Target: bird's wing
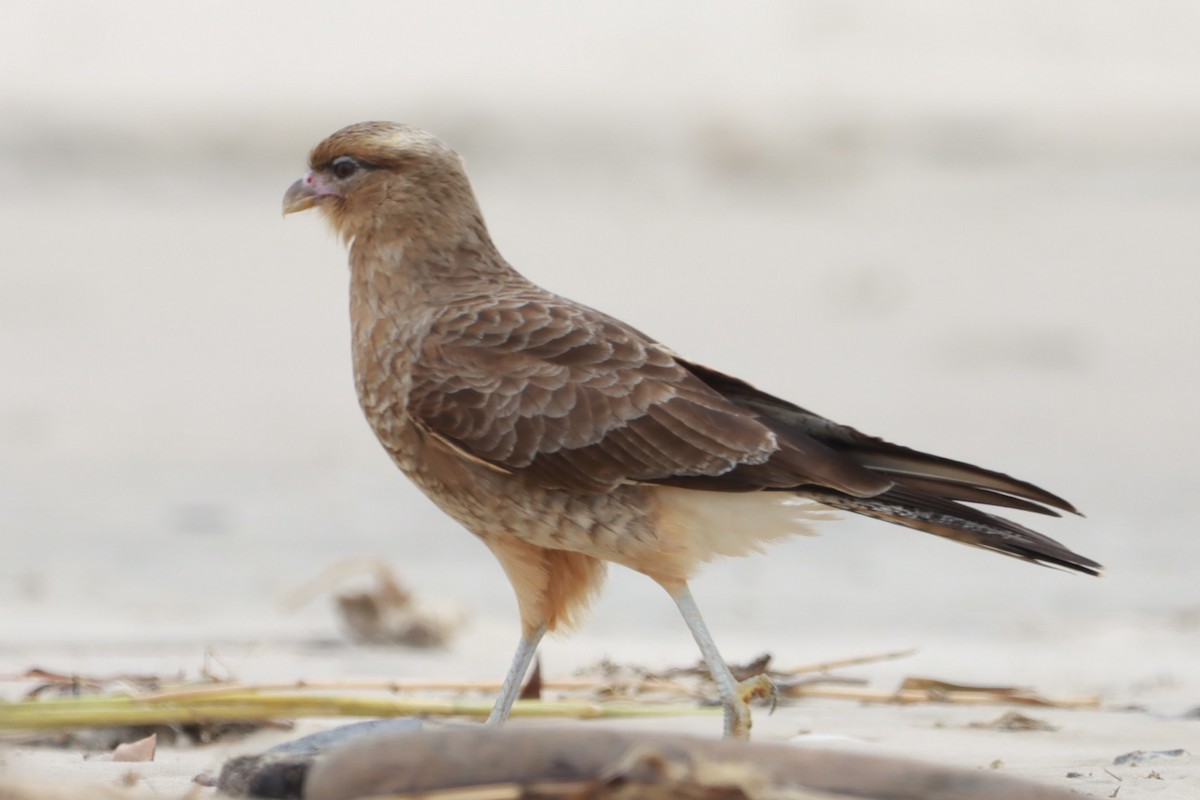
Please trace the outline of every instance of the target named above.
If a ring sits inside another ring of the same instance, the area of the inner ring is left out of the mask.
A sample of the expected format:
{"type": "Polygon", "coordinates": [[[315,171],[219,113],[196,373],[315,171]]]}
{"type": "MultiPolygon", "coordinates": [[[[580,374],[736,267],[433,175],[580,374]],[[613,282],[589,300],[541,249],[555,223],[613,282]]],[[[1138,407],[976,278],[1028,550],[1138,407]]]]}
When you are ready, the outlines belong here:
{"type": "Polygon", "coordinates": [[[689,370],[711,388],[736,405],[755,413],[782,436],[797,433],[814,438],[861,466],[886,475],[895,482],[919,491],[936,494],[948,499],[1001,506],[1057,516],[1055,509],[1078,513],[1069,502],[1035,485],[992,470],[894,444],[833,421],[761,391],[743,381],[697,364],[685,363],[689,370]]]}
{"type": "Polygon", "coordinates": [[[407,412],[420,427],[465,457],[556,489],[598,494],[630,481],[713,491],[790,490],[822,503],[1024,559],[1096,574],[1100,565],[1023,526],[963,504],[973,502],[1050,513],[1056,508],[1074,512],[1071,504],[1035,486],[992,471],[884,442],[771,396],[739,380],[683,360],[639,332],[603,314],[567,300],[515,299],[486,301],[443,311],[424,340],[413,370],[407,412]]]}
{"type": "Polygon", "coordinates": [[[1069,502],[1034,485],[991,470],[900,446],[872,437],[760,391],[738,379],[695,364],[685,364],[703,382],[735,405],[753,412],[784,440],[792,436],[813,437],[855,464],[889,478],[894,485],[877,495],[864,497],[813,486],[797,487],[798,492],[821,503],[1034,562],[1057,566],[1093,575],[1098,574],[1101,565],[1068,549],[1052,539],[1008,519],[968,506],[966,502],[1012,508],[1057,516],[1055,509],[1078,513],[1069,502]]]}
{"type": "Polygon", "coordinates": [[[842,456],[826,444],[802,433],[782,437],[754,411],[735,404],[697,378],[665,348],[615,319],[566,300],[534,296],[482,301],[442,311],[423,341],[414,366],[407,411],[418,425],[467,456],[511,473],[519,473],[549,488],[601,493],[627,482],[678,484],[713,490],[738,491],[812,484],[856,496],[873,496],[891,487],[891,480],[842,456]]]}

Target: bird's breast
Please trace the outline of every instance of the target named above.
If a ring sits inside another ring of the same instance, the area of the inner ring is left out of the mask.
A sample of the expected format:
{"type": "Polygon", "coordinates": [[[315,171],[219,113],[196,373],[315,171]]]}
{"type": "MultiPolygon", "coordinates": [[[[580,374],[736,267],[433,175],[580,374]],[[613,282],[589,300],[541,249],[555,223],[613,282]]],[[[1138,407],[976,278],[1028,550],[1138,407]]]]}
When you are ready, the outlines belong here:
{"type": "Polygon", "coordinates": [[[410,472],[415,465],[417,445],[407,408],[413,381],[413,369],[427,323],[423,323],[420,314],[404,313],[379,315],[367,304],[355,303],[352,296],[352,350],[355,387],[360,406],[368,422],[381,443],[402,469],[410,472]]]}

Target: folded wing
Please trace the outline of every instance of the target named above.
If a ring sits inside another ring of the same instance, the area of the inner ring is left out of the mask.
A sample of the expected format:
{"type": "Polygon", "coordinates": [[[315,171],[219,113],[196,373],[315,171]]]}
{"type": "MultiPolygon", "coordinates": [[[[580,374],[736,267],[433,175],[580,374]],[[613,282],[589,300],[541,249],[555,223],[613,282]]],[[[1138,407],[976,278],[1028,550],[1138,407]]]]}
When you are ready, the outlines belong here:
{"type": "Polygon", "coordinates": [[[408,411],[421,426],[469,456],[556,489],[600,494],[628,482],[676,484],[716,491],[786,490],[804,482],[825,486],[856,496],[871,496],[891,487],[891,480],[854,462],[806,434],[781,437],[770,421],[715,392],[663,347],[626,325],[586,307],[536,296],[492,300],[448,312],[436,321],[424,341],[414,372],[408,411]]]}
{"type": "Polygon", "coordinates": [[[1026,559],[1094,573],[1099,565],[1024,527],[963,504],[970,502],[1056,515],[1057,510],[1076,511],[1068,502],[1035,486],[997,472],[887,443],[757,390],[743,381],[683,360],[631,327],[586,307],[533,291],[456,306],[435,320],[422,345],[414,370],[407,411],[419,426],[468,457],[555,489],[602,494],[623,483],[659,484],[706,491],[792,491],[831,505],[1026,559]]]}

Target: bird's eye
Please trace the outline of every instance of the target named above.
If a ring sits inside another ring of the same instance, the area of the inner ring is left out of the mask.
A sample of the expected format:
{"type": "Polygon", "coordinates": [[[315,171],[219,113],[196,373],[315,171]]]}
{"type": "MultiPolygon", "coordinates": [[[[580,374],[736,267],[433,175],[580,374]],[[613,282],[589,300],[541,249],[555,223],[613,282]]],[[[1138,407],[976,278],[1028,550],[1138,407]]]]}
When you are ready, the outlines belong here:
{"type": "Polygon", "coordinates": [[[343,156],[334,160],[331,165],[331,170],[334,176],[339,180],[343,180],[349,177],[359,170],[361,165],[354,159],[348,156],[343,156]]]}

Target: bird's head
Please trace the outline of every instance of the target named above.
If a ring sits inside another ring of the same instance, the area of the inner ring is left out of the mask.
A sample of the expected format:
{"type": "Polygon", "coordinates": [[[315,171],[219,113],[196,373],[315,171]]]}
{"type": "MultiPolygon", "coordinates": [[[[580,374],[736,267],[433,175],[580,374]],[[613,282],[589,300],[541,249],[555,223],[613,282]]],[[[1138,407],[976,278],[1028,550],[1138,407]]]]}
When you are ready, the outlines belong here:
{"type": "Polygon", "coordinates": [[[347,241],[381,228],[404,237],[453,234],[455,227],[479,225],[479,212],[459,155],[440,140],[418,128],[389,122],[363,122],[343,128],[319,143],[309,155],[309,171],[287,189],[283,199],[284,215],[318,206],[339,234],[347,241]]]}

